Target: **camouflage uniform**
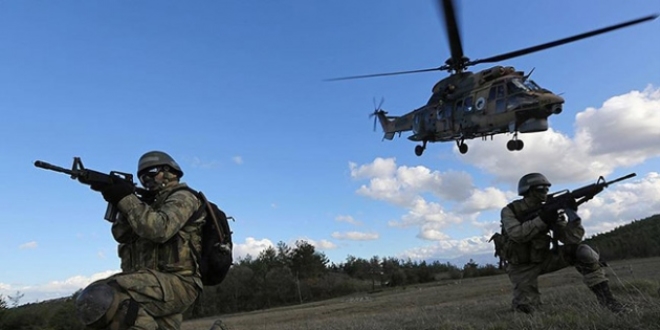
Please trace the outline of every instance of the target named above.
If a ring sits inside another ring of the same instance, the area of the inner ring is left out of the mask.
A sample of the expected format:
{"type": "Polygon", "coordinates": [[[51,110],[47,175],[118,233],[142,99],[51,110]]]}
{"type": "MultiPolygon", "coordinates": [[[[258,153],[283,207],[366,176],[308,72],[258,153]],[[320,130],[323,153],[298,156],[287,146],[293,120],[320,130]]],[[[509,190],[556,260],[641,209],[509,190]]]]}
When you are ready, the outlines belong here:
{"type": "Polygon", "coordinates": [[[550,229],[539,216],[525,222],[516,219],[516,214],[521,215],[530,209],[539,206],[534,204],[533,199],[526,197],[510,204],[501,211],[501,220],[503,231],[509,238],[503,250],[508,263],[507,272],[513,285],[513,299],[512,303],[515,310],[530,311],[541,304],[540,295],[538,288],[538,276],[574,265],[583,276],[583,282],[590,288],[599,287],[599,284],[608,282],[604,272],[600,265],[598,254],[586,244],[580,244],[585,231],[579,220],[568,223],[564,221],[557,221],[554,227],[558,240],[565,244],[559,247],[557,253],[550,251],[551,239],[549,233],[550,229]]]}
{"type": "MultiPolygon", "coordinates": [[[[177,183],[168,186],[158,192],[153,203],[148,204],[140,200],[134,193],[121,199],[117,205],[122,215],[112,226],[112,234],[119,245],[118,249],[122,272],[95,283],[106,283],[116,289],[120,300],[136,302],[138,307],[134,323],[129,329],[179,329],[182,321],[182,314],[195,300],[203,288],[195,251],[201,251],[201,228],[205,214],[188,223],[190,218],[202,204],[190,191],[178,189],[187,187],[185,183],[177,183]]],[[[123,304],[118,308],[129,308],[129,304],[123,304]]],[[[125,311],[115,315],[126,315],[125,311]]],[[[112,320],[120,323],[124,320],[112,320]]]]}

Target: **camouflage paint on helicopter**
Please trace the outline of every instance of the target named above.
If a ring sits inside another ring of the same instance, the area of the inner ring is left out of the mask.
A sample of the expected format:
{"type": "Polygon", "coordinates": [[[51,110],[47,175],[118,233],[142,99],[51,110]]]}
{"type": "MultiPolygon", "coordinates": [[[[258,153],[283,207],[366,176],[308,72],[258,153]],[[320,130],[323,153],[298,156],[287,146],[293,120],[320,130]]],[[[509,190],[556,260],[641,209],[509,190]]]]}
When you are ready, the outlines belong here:
{"type": "Polygon", "coordinates": [[[561,113],[564,99],[541,87],[527,76],[511,67],[496,66],[476,73],[463,72],[451,76],[437,83],[433,88],[433,94],[426,105],[403,116],[386,116],[386,112],[380,109],[375,112],[385,133],[384,138],[391,140],[397,132],[412,130],[413,134],[407,138],[412,141],[419,141],[423,143],[415,148],[416,155],[421,155],[428,142],[456,141],[460,152],[467,153],[467,146],[463,140],[495,135],[501,133],[513,133],[515,137],[506,145],[510,151],[523,149],[523,141],[516,138],[518,133],[542,132],[548,129],[548,116],[561,113]]]}
{"type": "Polygon", "coordinates": [[[384,139],[392,140],[395,134],[411,130],[413,134],[407,139],[423,143],[415,147],[415,154],[421,156],[428,142],[455,141],[460,152],[464,154],[469,150],[464,140],[480,137],[484,139],[495,134],[512,133],[513,137],[506,145],[510,151],[523,150],[523,141],[518,139],[518,133],[542,132],[548,129],[548,116],[561,113],[564,99],[548,90],[541,87],[529,78],[531,72],[527,75],[510,67],[496,66],[475,73],[464,70],[470,66],[483,63],[494,63],[554,47],[655,19],[658,15],[652,15],[546,43],[482,59],[472,60],[464,56],[453,1],[449,0],[437,0],[443,15],[451,53],[451,57],[440,67],[417,70],[363,75],[328,79],[332,81],[435,71],[448,71],[451,75],[437,82],[432,90],[432,95],[427,104],[402,116],[387,116],[387,112],[377,107],[371,115],[378,118],[385,133],[384,139]]]}

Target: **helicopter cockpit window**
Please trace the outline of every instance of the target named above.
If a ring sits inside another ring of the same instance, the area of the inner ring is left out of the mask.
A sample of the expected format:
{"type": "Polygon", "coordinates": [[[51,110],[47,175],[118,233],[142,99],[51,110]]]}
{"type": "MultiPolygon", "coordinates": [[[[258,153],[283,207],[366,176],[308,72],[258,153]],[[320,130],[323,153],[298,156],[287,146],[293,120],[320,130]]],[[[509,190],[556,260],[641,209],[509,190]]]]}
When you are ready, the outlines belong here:
{"type": "Polygon", "coordinates": [[[500,84],[492,86],[489,92],[489,97],[488,99],[489,101],[501,98],[505,96],[504,87],[504,85],[500,83],[500,84]]]}
{"type": "Polygon", "coordinates": [[[464,110],[468,112],[473,110],[473,97],[471,96],[467,98],[466,98],[464,102],[464,110]]]}
{"type": "Polygon", "coordinates": [[[532,91],[539,90],[541,89],[539,85],[538,85],[532,80],[528,79],[524,81],[524,85],[530,90],[532,91]]]}
{"type": "Polygon", "coordinates": [[[463,100],[461,99],[456,102],[456,108],[455,108],[457,112],[462,111],[463,109],[463,100]]]}
{"type": "Polygon", "coordinates": [[[505,96],[504,86],[503,84],[498,86],[497,87],[496,94],[496,98],[501,98],[505,96]]]}
{"type": "Polygon", "coordinates": [[[510,79],[507,83],[508,94],[515,94],[517,93],[529,91],[530,89],[526,86],[517,78],[512,78],[514,79],[510,79]]]}

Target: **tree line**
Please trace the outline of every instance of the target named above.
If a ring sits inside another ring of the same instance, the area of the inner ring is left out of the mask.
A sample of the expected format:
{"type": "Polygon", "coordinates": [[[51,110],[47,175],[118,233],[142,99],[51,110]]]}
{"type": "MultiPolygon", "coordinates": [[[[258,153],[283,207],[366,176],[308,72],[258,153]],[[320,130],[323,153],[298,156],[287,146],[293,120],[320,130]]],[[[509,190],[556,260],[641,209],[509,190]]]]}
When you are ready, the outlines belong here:
{"type": "Polygon", "coordinates": [[[660,256],[660,213],[640,220],[635,220],[623,226],[620,226],[609,232],[595,235],[584,241],[588,244],[596,249],[604,260],[617,260],[660,256]]]}
{"type": "Polygon", "coordinates": [[[188,312],[186,316],[190,318],[254,310],[321,300],[353,293],[374,291],[383,288],[430,282],[442,279],[452,279],[499,274],[503,272],[492,265],[481,266],[471,261],[463,267],[458,267],[448,263],[405,260],[389,257],[381,258],[377,256],[367,259],[348,255],[346,261],[338,264],[330,263],[325,255],[308,242],[300,240],[296,242],[294,248],[280,241],[276,247],[271,247],[264,250],[256,257],[248,256],[238,261],[232,268],[223,283],[214,287],[207,287],[198,301],[188,312]]]}
{"type": "MultiPolygon", "coordinates": [[[[392,257],[374,256],[368,259],[349,255],[343,263],[331,263],[324,253],[317,251],[313,245],[303,240],[298,240],[293,247],[281,242],[260,252],[257,256],[247,256],[236,261],[222,284],[205,288],[203,293],[195,303],[184,315],[187,319],[311,302],[361,292],[372,292],[393,287],[399,287],[437,281],[450,281],[465,278],[501,274],[505,272],[490,264],[480,265],[471,260],[461,267],[448,263],[406,260],[392,257]]],[[[75,317],[74,301],[80,291],[69,297],[19,306],[16,297],[22,297],[20,292],[8,297],[0,296],[0,330],[45,329],[52,330],[69,329],[73,330],[84,329],[75,317]]],[[[637,220],[606,233],[589,238],[586,242],[600,251],[605,260],[610,261],[622,259],[660,256],[660,214],[641,220],[637,220]]]]}

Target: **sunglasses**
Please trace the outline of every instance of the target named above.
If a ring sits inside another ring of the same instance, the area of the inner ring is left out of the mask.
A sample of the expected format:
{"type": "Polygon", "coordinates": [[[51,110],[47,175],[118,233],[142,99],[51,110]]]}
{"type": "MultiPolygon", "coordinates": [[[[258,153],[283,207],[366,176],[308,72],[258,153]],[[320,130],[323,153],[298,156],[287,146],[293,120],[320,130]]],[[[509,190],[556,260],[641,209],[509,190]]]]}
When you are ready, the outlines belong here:
{"type": "Polygon", "coordinates": [[[151,168],[142,172],[139,177],[141,181],[145,181],[145,179],[151,179],[155,177],[159,172],[160,174],[161,168],[159,167],[153,167],[155,168],[151,168]]]}
{"type": "Polygon", "coordinates": [[[539,185],[541,186],[536,186],[531,189],[541,192],[548,192],[549,190],[549,186],[545,185],[539,185]]]}

